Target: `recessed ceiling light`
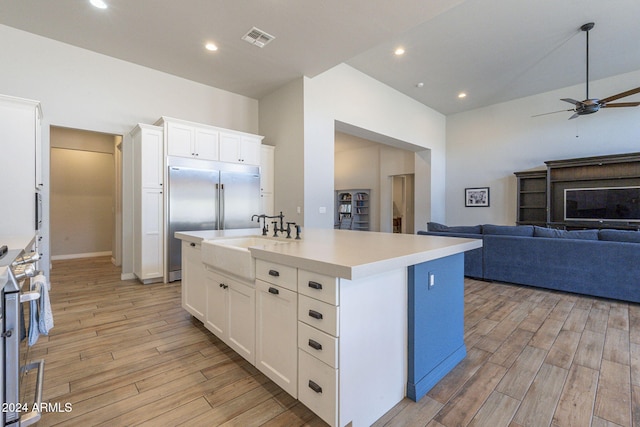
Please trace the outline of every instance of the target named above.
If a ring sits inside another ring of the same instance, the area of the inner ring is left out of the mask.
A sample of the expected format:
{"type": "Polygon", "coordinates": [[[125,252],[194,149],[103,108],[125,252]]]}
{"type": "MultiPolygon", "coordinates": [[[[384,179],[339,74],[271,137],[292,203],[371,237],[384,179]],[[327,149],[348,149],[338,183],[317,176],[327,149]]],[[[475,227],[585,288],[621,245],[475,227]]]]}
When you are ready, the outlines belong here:
{"type": "Polygon", "coordinates": [[[416,84],[416,87],[420,88],[424,87],[424,83],[422,82],[420,82],[416,84]]]}
{"type": "Polygon", "coordinates": [[[205,48],[210,51],[217,51],[218,49],[217,45],[211,42],[207,42],[205,45],[205,48]]]}
{"type": "Polygon", "coordinates": [[[108,7],[106,3],[102,0],[90,0],[90,3],[95,7],[101,9],[105,9],[108,7]]]}
{"type": "Polygon", "coordinates": [[[466,97],[468,95],[464,92],[460,92],[458,95],[458,98],[462,99],[466,97]]]}
{"type": "Polygon", "coordinates": [[[401,47],[398,47],[394,52],[396,56],[400,56],[404,54],[405,53],[405,49],[401,47]]]}

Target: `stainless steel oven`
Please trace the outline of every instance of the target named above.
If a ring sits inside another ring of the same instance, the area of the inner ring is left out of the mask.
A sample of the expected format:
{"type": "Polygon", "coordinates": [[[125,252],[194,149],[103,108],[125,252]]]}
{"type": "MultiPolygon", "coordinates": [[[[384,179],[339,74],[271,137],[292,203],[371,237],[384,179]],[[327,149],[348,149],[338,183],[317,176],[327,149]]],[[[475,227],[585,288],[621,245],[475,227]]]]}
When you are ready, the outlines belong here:
{"type": "Polygon", "coordinates": [[[36,423],[40,418],[44,372],[44,360],[20,366],[21,358],[21,341],[23,329],[21,327],[21,304],[25,302],[40,299],[40,293],[38,289],[32,290],[25,283],[37,273],[34,264],[40,257],[36,254],[24,255],[22,250],[6,250],[6,247],[1,247],[0,254],[5,253],[0,258],[0,284],[2,288],[0,303],[1,308],[0,321],[0,361],[1,371],[0,376],[2,387],[0,391],[2,416],[0,426],[23,427],[36,423]],[[33,402],[21,402],[20,384],[24,373],[37,368],[37,376],[35,388],[35,394],[33,402]]]}

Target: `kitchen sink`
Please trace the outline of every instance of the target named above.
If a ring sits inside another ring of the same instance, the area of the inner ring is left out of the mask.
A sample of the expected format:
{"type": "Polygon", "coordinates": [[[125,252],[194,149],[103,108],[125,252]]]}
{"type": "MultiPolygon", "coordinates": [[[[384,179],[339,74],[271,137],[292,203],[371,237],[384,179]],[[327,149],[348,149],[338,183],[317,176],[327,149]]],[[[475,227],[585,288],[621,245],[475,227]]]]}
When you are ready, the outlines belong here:
{"type": "Polygon", "coordinates": [[[284,241],[260,237],[249,236],[251,237],[244,237],[224,239],[206,240],[202,242],[201,249],[202,262],[216,269],[251,281],[255,279],[255,259],[251,255],[249,248],[256,246],[265,247],[275,245],[291,243],[290,241],[284,241]]]}

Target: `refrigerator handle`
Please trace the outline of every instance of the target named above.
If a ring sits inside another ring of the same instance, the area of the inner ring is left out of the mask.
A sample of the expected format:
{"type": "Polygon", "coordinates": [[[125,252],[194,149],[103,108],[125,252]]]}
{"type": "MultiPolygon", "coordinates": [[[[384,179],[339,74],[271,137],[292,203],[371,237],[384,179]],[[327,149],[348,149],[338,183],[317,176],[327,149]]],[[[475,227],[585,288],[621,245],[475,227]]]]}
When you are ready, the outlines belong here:
{"type": "Polygon", "coordinates": [[[225,227],[225,199],[224,188],[224,184],[220,183],[220,206],[219,211],[220,209],[219,218],[220,224],[219,229],[224,231],[225,227]]]}

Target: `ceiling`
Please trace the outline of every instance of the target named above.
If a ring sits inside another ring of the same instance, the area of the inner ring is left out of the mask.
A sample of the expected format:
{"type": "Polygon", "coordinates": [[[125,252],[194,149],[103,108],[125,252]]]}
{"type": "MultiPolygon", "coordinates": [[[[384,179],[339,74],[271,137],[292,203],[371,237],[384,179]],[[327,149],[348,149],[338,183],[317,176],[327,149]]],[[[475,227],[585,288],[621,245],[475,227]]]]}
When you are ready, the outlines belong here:
{"type": "MultiPolygon", "coordinates": [[[[345,63],[444,114],[451,114],[585,82],[585,34],[578,29],[582,24],[592,21],[596,24],[590,35],[590,80],[595,80],[640,69],[640,0],[404,0],[384,1],[356,0],[104,0],[110,6],[104,10],[96,9],[86,0],[0,0],[0,23],[215,87],[257,99],[302,76],[313,77],[341,63],[345,63]],[[254,26],[276,37],[262,49],[240,39],[254,26]],[[203,47],[208,40],[220,47],[216,52],[208,52],[203,47]],[[405,47],[406,53],[399,57],[393,53],[397,46],[405,47]],[[469,95],[463,99],[456,98],[461,90],[469,95]]],[[[579,93],[567,93],[566,97],[585,99],[583,87],[579,93]]],[[[591,97],[602,98],[613,94],[590,93],[591,97]]],[[[620,92],[631,88],[621,87],[620,92]]]]}

